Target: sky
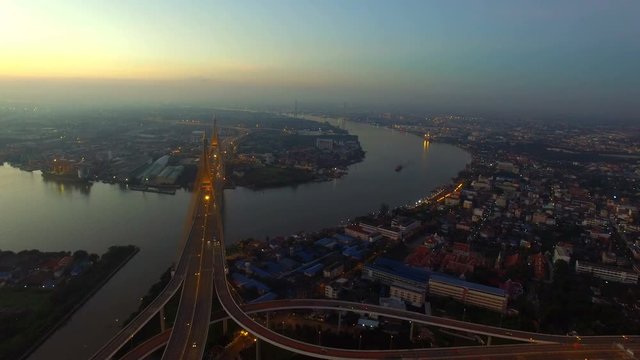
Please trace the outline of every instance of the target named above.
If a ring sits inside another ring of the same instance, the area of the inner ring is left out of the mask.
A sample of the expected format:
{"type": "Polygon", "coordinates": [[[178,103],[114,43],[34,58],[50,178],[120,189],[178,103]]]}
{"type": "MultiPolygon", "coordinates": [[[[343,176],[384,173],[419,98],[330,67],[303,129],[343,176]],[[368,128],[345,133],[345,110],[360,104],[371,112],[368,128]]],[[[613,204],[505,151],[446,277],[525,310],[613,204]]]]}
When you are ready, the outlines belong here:
{"type": "Polygon", "coordinates": [[[166,102],[184,101],[241,104],[293,103],[330,102],[370,106],[470,113],[493,112],[527,115],[536,114],[640,118],[640,20],[640,1],[542,0],[535,1],[321,0],[150,1],[48,0],[0,0],[0,95],[5,101],[166,102]]]}

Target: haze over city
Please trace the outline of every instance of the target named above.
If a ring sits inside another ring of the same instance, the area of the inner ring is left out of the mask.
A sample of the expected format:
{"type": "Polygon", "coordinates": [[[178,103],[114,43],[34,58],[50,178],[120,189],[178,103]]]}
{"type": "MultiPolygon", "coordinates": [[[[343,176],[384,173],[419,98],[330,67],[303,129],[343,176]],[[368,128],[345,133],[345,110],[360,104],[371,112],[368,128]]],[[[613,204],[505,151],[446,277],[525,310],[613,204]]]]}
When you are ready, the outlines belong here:
{"type": "Polygon", "coordinates": [[[192,1],[164,1],[108,2],[96,1],[4,0],[0,17],[0,95],[4,101],[74,103],[189,103],[240,106],[292,103],[295,98],[308,103],[349,103],[355,107],[398,108],[476,114],[506,114],[524,117],[559,116],[636,119],[638,112],[636,100],[640,95],[640,27],[636,17],[640,10],[638,1],[544,1],[540,2],[502,1],[449,2],[445,1],[192,1]]]}
{"type": "Polygon", "coordinates": [[[518,360],[637,359],[640,355],[640,121],[640,1],[546,0],[442,1],[418,0],[273,0],[203,1],[0,0],[0,359],[55,360],[344,359],[518,360]]]}

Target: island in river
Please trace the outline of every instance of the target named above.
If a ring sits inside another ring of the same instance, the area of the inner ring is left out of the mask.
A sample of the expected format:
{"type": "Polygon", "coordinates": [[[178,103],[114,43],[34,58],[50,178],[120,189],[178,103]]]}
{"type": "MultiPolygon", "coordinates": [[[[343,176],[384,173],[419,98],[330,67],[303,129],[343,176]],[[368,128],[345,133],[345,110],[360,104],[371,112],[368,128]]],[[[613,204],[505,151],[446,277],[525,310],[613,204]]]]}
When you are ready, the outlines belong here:
{"type": "Polygon", "coordinates": [[[347,166],[364,160],[364,152],[356,135],[349,135],[347,131],[326,123],[319,123],[303,119],[287,119],[287,125],[281,129],[271,128],[261,128],[253,129],[238,139],[232,146],[232,154],[227,169],[232,185],[253,188],[265,188],[292,185],[314,181],[324,181],[340,177],[347,173],[347,166]]]}

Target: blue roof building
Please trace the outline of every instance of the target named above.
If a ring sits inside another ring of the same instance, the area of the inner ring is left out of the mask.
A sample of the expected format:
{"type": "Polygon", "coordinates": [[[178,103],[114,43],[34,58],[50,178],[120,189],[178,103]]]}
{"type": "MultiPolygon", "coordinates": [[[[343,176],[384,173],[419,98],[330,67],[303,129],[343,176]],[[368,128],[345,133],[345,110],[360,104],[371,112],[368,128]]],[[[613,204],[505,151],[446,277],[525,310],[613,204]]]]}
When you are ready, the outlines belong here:
{"type": "Polygon", "coordinates": [[[343,244],[348,245],[354,242],[355,240],[353,237],[346,235],[336,233],[333,236],[337,241],[343,244]]]}
{"type": "Polygon", "coordinates": [[[324,265],[320,263],[319,263],[309,267],[303,271],[304,275],[309,276],[307,277],[312,277],[318,274],[323,269],[324,265]]]}
{"type": "Polygon", "coordinates": [[[232,273],[231,278],[235,285],[239,287],[250,288],[254,288],[258,290],[258,292],[262,294],[272,290],[266,285],[256,280],[247,277],[241,274],[237,273],[232,273]]]}
{"type": "Polygon", "coordinates": [[[336,239],[326,237],[326,238],[321,239],[314,242],[314,245],[319,246],[320,246],[332,249],[337,243],[336,239]]]}
{"type": "Polygon", "coordinates": [[[294,255],[295,256],[301,259],[303,263],[306,263],[311,261],[315,258],[314,254],[308,251],[304,250],[299,250],[295,252],[294,255]]]}
{"type": "Polygon", "coordinates": [[[390,285],[396,283],[403,284],[424,289],[426,289],[431,273],[430,271],[423,269],[410,267],[399,261],[381,257],[376,259],[373,263],[365,265],[362,276],[365,278],[373,280],[377,280],[386,285],[390,285]]]}

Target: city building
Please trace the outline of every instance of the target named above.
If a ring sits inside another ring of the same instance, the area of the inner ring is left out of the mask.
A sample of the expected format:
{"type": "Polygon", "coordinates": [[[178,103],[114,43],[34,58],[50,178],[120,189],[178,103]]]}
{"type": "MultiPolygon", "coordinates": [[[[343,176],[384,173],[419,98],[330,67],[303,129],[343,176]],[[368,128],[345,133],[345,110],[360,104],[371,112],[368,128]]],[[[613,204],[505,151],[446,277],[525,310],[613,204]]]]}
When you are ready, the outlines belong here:
{"type": "Polygon", "coordinates": [[[555,246],[553,256],[553,262],[555,263],[558,261],[563,261],[569,264],[572,252],[572,247],[559,244],[555,246]]]}
{"type": "Polygon", "coordinates": [[[495,311],[502,312],[506,311],[508,301],[508,297],[505,291],[501,289],[469,282],[448,276],[436,275],[432,275],[429,279],[429,294],[436,296],[450,297],[465,304],[484,308],[495,311]]]}
{"type": "Polygon", "coordinates": [[[323,276],[326,278],[333,278],[343,273],[344,271],[344,264],[342,263],[336,262],[324,268],[323,272],[323,276]]]}
{"type": "Polygon", "coordinates": [[[340,290],[341,290],[341,286],[336,283],[332,283],[330,284],[325,285],[324,292],[326,298],[333,299],[338,299],[338,295],[340,290]]]}
{"type": "Polygon", "coordinates": [[[360,226],[356,225],[349,225],[344,228],[344,230],[346,235],[349,236],[362,240],[368,240],[369,233],[365,231],[360,226]]]}
{"type": "Polygon", "coordinates": [[[316,264],[314,265],[309,267],[303,271],[304,275],[308,277],[312,277],[316,275],[322,271],[323,269],[323,264],[316,264]]]}
{"type": "Polygon", "coordinates": [[[405,284],[396,284],[389,285],[389,295],[407,302],[416,307],[419,307],[423,305],[425,301],[426,293],[425,289],[422,287],[417,287],[409,286],[405,284]]]}
{"type": "Polygon", "coordinates": [[[334,143],[333,139],[322,138],[318,138],[317,140],[316,138],[316,147],[321,150],[326,150],[330,151],[333,150],[334,143]]]}
{"type": "Polygon", "coordinates": [[[384,284],[389,286],[393,285],[413,289],[417,288],[426,290],[429,279],[431,273],[425,269],[413,268],[406,265],[401,262],[385,258],[378,258],[372,263],[365,265],[362,274],[363,278],[371,280],[377,280],[384,284]]]}
{"type": "Polygon", "coordinates": [[[616,267],[599,265],[582,261],[576,261],[575,269],[577,273],[584,273],[591,274],[595,277],[605,280],[628,284],[638,284],[638,273],[634,271],[621,269],[616,267]]]}
{"type": "Polygon", "coordinates": [[[379,232],[383,236],[389,239],[394,240],[400,240],[403,236],[403,231],[396,227],[392,227],[383,225],[378,225],[365,222],[360,222],[359,225],[362,229],[370,233],[379,232]]]}
{"type": "Polygon", "coordinates": [[[398,217],[393,219],[390,224],[383,224],[372,221],[361,221],[358,226],[365,231],[369,232],[371,234],[378,233],[387,238],[393,240],[400,240],[413,233],[420,227],[420,221],[407,217],[398,217]]]}

